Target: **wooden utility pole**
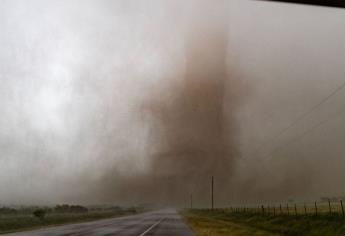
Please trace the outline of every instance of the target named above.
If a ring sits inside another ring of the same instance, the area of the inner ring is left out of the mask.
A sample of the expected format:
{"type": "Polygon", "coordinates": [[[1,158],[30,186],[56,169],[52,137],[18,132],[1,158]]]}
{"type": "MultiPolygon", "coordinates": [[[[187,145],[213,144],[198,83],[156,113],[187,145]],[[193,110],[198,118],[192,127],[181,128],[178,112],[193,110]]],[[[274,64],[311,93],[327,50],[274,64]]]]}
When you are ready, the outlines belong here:
{"type": "Polygon", "coordinates": [[[212,176],[211,183],[211,208],[213,211],[214,207],[214,176],[212,176]]]}
{"type": "Polygon", "coordinates": [[[190,208],[193,209],[193,196],[191,193],[190,198],[190,208]]]}

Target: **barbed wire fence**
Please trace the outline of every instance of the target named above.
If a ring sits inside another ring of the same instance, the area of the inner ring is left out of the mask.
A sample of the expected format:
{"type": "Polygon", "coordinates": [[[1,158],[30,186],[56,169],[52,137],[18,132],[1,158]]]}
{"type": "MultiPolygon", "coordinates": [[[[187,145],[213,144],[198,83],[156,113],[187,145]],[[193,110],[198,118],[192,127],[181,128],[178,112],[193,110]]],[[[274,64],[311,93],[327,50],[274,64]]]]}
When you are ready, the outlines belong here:
{"type": "Polygon", "coordinates": [[[312,203],[289,203],[269,204],[265,204],[245,206],[231,206],[227,208],[220,208],[221,210],[232,213],[242,213],[255,214],[275,216],[280,216],[284,215],[289,216],[327,216],[325,215],[334,216],[340,216],[345,218],[345,215],[343,199],[336,201],[332,201],[329,199],[326,201],[316,201],[312,203]]]}

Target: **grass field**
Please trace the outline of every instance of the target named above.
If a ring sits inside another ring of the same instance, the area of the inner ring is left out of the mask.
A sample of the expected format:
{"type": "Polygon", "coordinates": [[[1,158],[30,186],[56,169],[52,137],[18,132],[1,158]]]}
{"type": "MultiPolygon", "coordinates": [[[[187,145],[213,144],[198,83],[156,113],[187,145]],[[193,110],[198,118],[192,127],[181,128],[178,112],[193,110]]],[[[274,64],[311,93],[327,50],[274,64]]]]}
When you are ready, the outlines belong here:
{"type": "Polygon", "coordinates": [[[35,217],[31,214],[26,213],[8,214],[4,215],[0,214],[0,234],[26,230],[34,229],[42,227],[60,225],[64,224],[91,221],[95,220],[108,218],[115,217],[137,213],[139,211],[132,209],[128,210],[124,209],[117,209],[119,210],[105,211],[90,211],[86,213],[49,213],[42,219],[35,217]]]}
{"type": "Polygon", "coordinates": [[[345,235],[345,220],[340,214],[334,215],[321,214],[317,216],[309,215],[310,216],[298,215],[280,215],[276,216],[270,215],[265,215],[246,212],[236,213],[220,209],[215,210],[195,210],[183,211],[182,214],[188,224],[198,236],[221,236],[225,235],[232,236],[268,235],[269,236],[274,235],[301,236],[299,235],[316,236],[330,236],[345,235]]]}

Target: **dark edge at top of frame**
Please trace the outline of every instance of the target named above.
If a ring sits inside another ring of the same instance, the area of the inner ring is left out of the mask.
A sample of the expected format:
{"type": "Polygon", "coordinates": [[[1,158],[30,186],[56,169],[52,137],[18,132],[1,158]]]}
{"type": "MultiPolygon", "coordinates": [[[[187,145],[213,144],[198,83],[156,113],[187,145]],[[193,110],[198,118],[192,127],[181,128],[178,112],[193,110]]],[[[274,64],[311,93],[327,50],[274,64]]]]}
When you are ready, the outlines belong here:
{"type": "Polygon", "coordinates": [[[345,8],[345,0],[257,0],[260,1],[264,1],[281,2],[290,3],[301,4],[314,5],[321,6],[332,7],[345,8]]]}

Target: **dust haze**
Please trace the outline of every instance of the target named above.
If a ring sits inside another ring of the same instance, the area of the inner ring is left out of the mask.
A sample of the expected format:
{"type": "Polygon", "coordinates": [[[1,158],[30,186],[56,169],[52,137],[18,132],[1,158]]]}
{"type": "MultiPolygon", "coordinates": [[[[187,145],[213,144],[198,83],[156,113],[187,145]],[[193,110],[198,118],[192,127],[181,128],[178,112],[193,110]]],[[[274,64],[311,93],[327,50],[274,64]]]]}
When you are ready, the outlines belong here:
{"type": "Polygon", "coordinates": [[[0,120],[0,204],[110,203],[115,204],[143,204],[189,206],[189,198],[192,193],[195,206],[205,207],[210,205],[210,177],[215,176],[215,198],[217,207],[250,202],[274,201],[290,199],[305,200],[327,196],[343,196],[345,192],[341,188],[344,161],[342,157],[344,129],[342,116],[335,115],[343,108],[344,91],[340,91],[327,103],[280,136],[280,132],[343,83],[345,47],[339,43],[345,39],[345,31],[331,30],[329,25],[343,27],[345,19],[338,9],[293,6],[259,1],[220,1],[215,4],[210,1],[148,1],[144,3],[133,1],[33,1],[29,4],[20,0],[0,2],[0,43],[0,92],[1,115],[0,120]],[[295,139],[319,122],[329,118],[325,125],[301,138],[295,139]],[[324,34],[335,35],[325,39],[324,34]]]}

